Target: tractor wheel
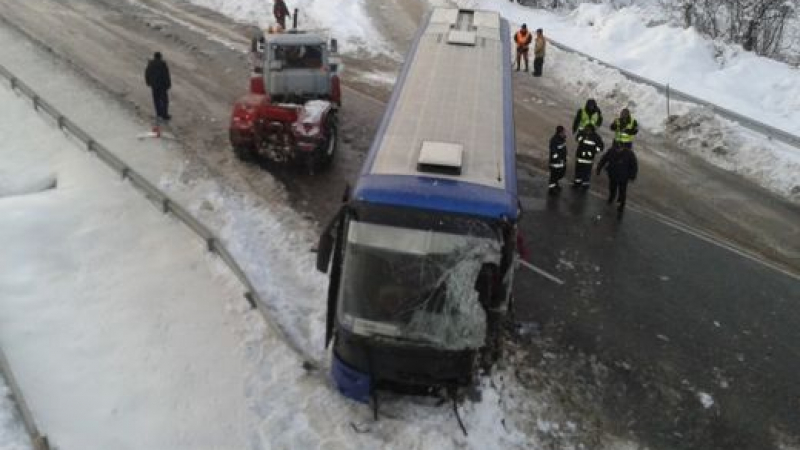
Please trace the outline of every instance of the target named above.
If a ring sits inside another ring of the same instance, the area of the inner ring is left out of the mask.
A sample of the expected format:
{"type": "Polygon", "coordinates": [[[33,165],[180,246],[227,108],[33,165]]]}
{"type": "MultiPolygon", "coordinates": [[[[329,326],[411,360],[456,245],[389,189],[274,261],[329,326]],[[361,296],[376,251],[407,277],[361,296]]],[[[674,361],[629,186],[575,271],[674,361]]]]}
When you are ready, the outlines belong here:
{"type": "Polygon", "coordinates": [[[235,155],[239,160],[244,162],[248,162],[253,160],[253,149],[248,146],[234,146],[233,149],[235,155]]]}
{"type": "Polygon", "coordinates": [[[332,162],[338,147],[338,130],[335,116],[332,116],[327,122],[327,138],[321,143],[316,152],[315,162],[318,169],[323,169],[328,167],[332,162]]]}

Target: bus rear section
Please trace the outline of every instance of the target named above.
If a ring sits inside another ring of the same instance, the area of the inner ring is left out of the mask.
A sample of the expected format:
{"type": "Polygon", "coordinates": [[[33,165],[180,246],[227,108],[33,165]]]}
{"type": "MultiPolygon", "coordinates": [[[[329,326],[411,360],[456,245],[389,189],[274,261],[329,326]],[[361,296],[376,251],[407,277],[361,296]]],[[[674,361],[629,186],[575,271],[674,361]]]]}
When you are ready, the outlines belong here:
{"type": "Polygon", "coordinates": [[[366,403],[376,389],[451,387],[469,384],[479,363],[491,361],[498,351],[501,325],[510,306],[519,208],[517,199],[508,24],[495,12],[437,8],[430,14],[416,37],[353,193],[323,233],[319,244],[318,269],[330,273],[326,343],[333,342],[332,372],[335,384],[344,395],[366,403]]]}

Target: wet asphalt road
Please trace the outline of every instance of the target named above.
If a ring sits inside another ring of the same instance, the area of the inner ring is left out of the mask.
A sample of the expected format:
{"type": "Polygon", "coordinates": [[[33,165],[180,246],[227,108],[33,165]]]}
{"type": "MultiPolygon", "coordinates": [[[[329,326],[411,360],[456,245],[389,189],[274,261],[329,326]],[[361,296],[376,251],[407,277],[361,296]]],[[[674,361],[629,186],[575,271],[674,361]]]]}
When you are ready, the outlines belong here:
{"type": "MultiPolygon", "coordinates": [[[[630,374],[628,392],[604,398],[604,409],[659,448],[772,448],[776,432],[800,437],[800,279],[663,223],[630,207],[619,221],[614,206],[607,206],[603,198],[566,187],[558,197],[548,198],[541,173],[522,177],[520,184],[526,210],[522,226],[531,262],[566,282],[561,286],[521,267],[516,280],[517,320],[537,323],[565,347],[574,347],[597,357],[614,370],[630,374]],[[702,393],[708,394],[715,403],[706,409],[701,403],[702,393]]],[[[628,189],[635,202],[636,184],[628,189]]]]}

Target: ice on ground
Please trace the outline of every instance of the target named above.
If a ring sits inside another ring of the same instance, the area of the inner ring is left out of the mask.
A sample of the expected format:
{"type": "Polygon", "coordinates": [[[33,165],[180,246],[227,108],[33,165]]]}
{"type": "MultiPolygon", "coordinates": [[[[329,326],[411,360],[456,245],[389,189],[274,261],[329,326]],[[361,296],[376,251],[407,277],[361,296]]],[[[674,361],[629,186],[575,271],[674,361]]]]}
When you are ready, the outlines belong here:
{"type": "Polygon", "coordinates": [[[705,409],[708,409],[712,407],[715,403],[713,398],[710,394],[703,392],[699,392],[697,393],[698,399],[705,409]]]}
{"type": "Polygon", "coordinates": [[[2,376],[0,376],[0,449],[7,450],[33,450],[21,420],[16,413],[16,408],[10,396],[10,390],[6,385],[2,376]]]}

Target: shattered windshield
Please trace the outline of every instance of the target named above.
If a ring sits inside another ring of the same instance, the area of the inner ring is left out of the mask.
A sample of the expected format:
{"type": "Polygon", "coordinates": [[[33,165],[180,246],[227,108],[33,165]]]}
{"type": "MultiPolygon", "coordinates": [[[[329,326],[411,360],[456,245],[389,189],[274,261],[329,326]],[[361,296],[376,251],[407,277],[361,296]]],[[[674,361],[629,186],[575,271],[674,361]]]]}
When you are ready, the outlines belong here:
{"type": "Polygon", "coordinates": [[[482,273],[497,268],[501,258],[501,244],[487,223],[476,222],[472,233],[458,234],[419,230],[351,221],[348,231],[340,299],[340,321],[353,333],[372,336],[376,335],[456,350],[483,346],[486,332],[486,314],[482,305],[477,284],[482,273]]]}

